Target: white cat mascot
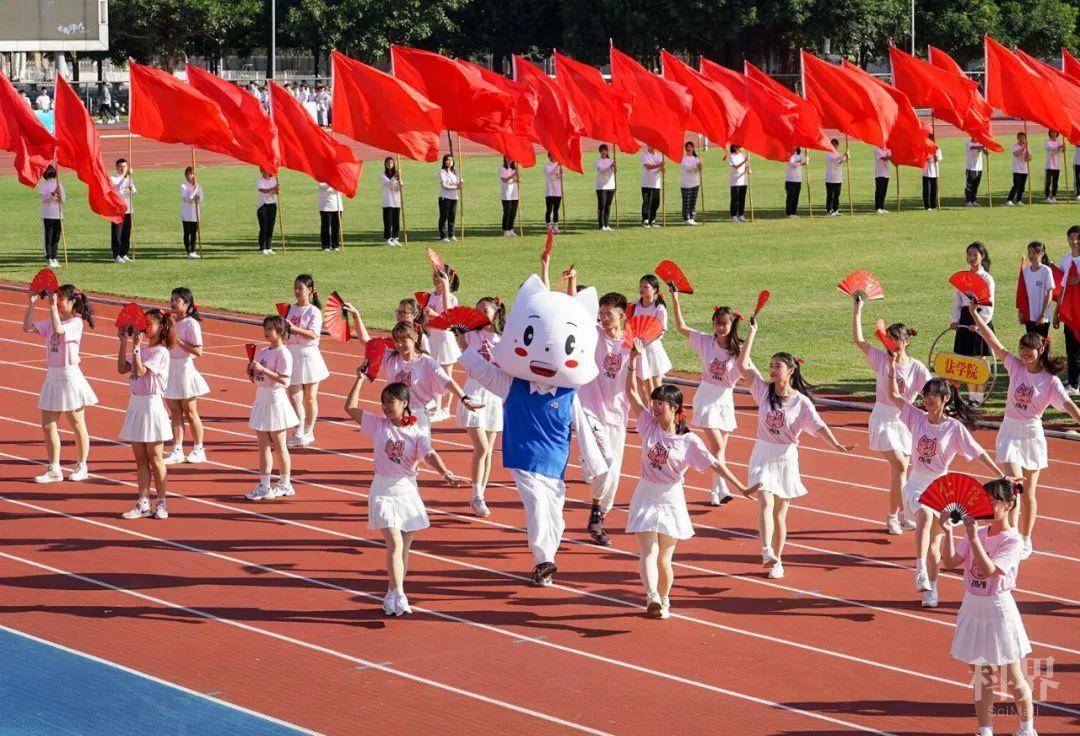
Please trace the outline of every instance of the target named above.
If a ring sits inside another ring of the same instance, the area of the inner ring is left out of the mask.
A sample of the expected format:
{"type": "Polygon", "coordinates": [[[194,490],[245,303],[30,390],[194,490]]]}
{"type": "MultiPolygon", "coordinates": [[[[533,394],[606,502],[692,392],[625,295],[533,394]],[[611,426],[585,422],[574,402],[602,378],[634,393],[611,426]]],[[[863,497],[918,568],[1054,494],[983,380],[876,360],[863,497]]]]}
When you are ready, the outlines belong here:
{"type": "Polygon", "coordinates": [[[587,481],[607,471],[610,461],[606,449],[598,441],[576,395],[579,388],[594,379],[598,373],[595,357],[597,334],[598,297],[595,288],[584,289],[575,296],[550,291],[535,273],[523,283],[508,314],[502,337],[493,350],[493,364],[471,348],[459,360],[469,376],[504,400],[503,465],[511,472],[526,513],[528,540],[535,564],[532,576],[534,584],[549,586],[556,571],[555,556],[565,528],[563,509],[565,497],[564,472],[568,463],[572,430],[577,435],[583,475],[587,481]]]}

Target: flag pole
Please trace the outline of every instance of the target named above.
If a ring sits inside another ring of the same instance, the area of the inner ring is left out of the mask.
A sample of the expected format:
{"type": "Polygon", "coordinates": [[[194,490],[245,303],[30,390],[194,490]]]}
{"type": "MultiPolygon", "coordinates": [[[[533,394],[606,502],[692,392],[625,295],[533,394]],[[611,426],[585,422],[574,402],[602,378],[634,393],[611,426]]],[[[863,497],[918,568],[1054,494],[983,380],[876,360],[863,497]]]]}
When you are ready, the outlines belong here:
{"type": "Polygon", "coordinates": [[[806,184],[807,192],[809,217],[812,221],[813,217],[813,211],[811,185],[811,178],[809,172],[809,150],[808,148],[804,156],[805,162],[803,168],[803,176],[806,184]]]}
{"type": "Polygon", "coordinates": [[[613,198],[616,217],[616,229],[619,229],[620,221],[619,215],[618,196],[617,173],[617,144],[613,143],[612,151],[614,171],[613,172],[613,176],[615,183],[614,193],[613,198]]]}
{"type": "Polygon", "coordinates": [[[747,192],[750,211],[750,222],[755,222],[755,215],[752,192],[752,170],[750,167],[749,153],[747,150],[745,163],[747,176],[747,192]]]}
{"type": "MultiPolygon", "coordinates": [[[[64,225],[63,202],[58,199],[58,205],[60,214],[61,228],[61,240],[64,252],[64,261],[66,267],[68,264],[68,250],[66,240],[66,234],[64,225]]],[[[56,191],[60,190],[60,186],[59,174],[60,168],[58,163],[56,163],[55,168],[57,175],[57,187],[56,191]]]]}
{"type": "MultiPolygon", "coordinates": [[[[936,139],[936,119],[934,115],[931,115],[932,131],[934,138],[935,146],[939,150],[934,152],[935,159],[940,149],[936,139]]],[[[941,209],[940,190],[940,186],[938,186],[935,196],[935,207],[939,210],[941,209]]],[[[940,171],[939,169],[938,183],[940,184],[940,171]]]]}
{"type": "Polygon", "coordinates": [[[852,187],[850,171],[849,138],[847,133],[845,133],[845,167],[847,178],[847,191],[849,203],[849,214],[853,215],[852,187]]]}
{"type": "Polygon", "coordinates": [[[662,226],[666,227],[667,223],[666,222],[666,175],[663,163],[663,154],[661,154],[661,168],[660,172],[661,176],[661,204],[662,226]]]}
{"type": "MultiPolygon", "coordinates": [[[[343,251],[344,247],[343,222],[343,201],[339,200],[337,214],[339,228],[338,239],[338,248],[343,251]]],[[[338,192],[340,198],[340,191],[339,193],[338,192]]]]}
{"type": "MultiPolygon", "coordinates": [[[[1030,170],[1031,168],[1031,161],[1026,161],[1028,171],[1027,182],[1028,206],[1032,205],[1032,181],[1033,177],[1030,170]]],[[[1025,119],[1024,123],[1025,145],[1027,153],[1025,155],[1026,157],[1030,157],[1030,142],[1028,137],[1027,122],[1025,119]]]]}
{"type": "MultiPolygon", "coordinates": [[[[465,238],[465,213],[463,192],[463,188],[459,188],[459,192],[460,214],[461,216],[460,225],[461,238],[463,242],[465,238]]],[[[461,138],[459,131],[457,137],[458,151],[459,155],[455,159],[455,164],[457,164],[459,158],[462,160],[458,169],[460,182],[463,182],[463,177],[461,173],[463,170],[463,162],[464,158],[461,149],[461,138]]]]}
{"type": "Polygon", "coordinates": [[[1064,173],[1064,190],[1066,193],[1066,201],[1070,203],[1074,202],[1074,198],[1068,196],[1069,187],[1068,166],[1066,162],[1067,158],[1067,141],[1062,133],[1061,142],[1061,150],[1059,160],[1059,167],[1064,173]]]}
{"type": "Polygon", "coordinates": [[[706,213],[705,192],[704,182],[703,167],[701,164],[701,154],[698,155],[699,164],[699,168],[698,172],[699,176],[699,190],[701,201],[701,206],[702,224],[704,224],[704,217],[706,213]]]}
{"type": "Polygon", "coordinates": [[[520,164],[516,170],[518,178],[518,209],[517,214],[519,233],[520,237],[524,237],[523,214],[523,205],[524,199],[522,189],[521,177],[520,175],[521,167],[520,164]]]}
{"type": "MultiPolygon", "coordinates": [[[[129,117],[127,133],[127,155],[128,171],[127,175],[129,190],[131,185],[131,176],[133,171],[132,154],[132,135],[131,131],[132,109],[133,96],[131,93],[131,83],[129,80],[129,117]]],[[[129,252],[132,260],[135,260],[134,216],[134,201],[129,192],[128,198],[131,218],[131,228],[129,232],[129,252]]]]}
{"type": "Polygon", "coordinates": [[[899,212],[901,208],[900,178],[899,173],[899,165],[894,163],[895,174],[896,178],[896,211],[899,212]]]}
{"type": "Polygon", "coordinates": [[[402,174],[399,157],[395,154],[395,169],[399,184],[399,192],[401,200],[401,230],[404,237],[404,245],[408,247],[408,236],[406,218],[405,197],[402,174]]]}
{"type": "MultiPolygon", "coordinates": [[[[202,256],[201,237],[201,217],[199,201],[196,198],[195,203],[196,225],[196,236],[197,250],[200,257],[202,256]]],[[[192,195],[197,195],[198,191],[198,187],[196,169],[196,165],[195,146],[191,147],[191,156],[193,175],[195,182],[195,190],[192,195]]]]}
{"type": "Polygon", "coordinates": [[[282,252],[286,254],[286,240],[284,224],[283,210],[280,183],[280,178],[278,181],[278,205],[277,214],[282,252]]]}

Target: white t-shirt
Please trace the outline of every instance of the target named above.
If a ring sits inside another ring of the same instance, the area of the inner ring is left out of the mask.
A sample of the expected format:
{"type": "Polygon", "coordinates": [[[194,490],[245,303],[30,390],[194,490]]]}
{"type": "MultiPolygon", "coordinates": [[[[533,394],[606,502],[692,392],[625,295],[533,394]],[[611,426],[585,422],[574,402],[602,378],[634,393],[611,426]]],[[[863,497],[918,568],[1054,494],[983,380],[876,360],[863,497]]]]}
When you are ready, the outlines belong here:
{"type": "Polygon", "coordinates": [[[130,214],[132,210],[131,204],[133,195],[138,194],[130,175],[121,175],[117,173],[110,175],[110,180],[113,188],[121,197],[125,201],[126,207],[126,213],[130,214]]]}
{"type": "Polygon", "coordinates": [[[651,411],[645,410],[636,419],[636,430],[642,439],[641,470],[641,478],[645,481],[658,484],[673,485],[682,483],[686,471],[691,468],[701,471],[708,470],[715,461],[702,440],[693,433],[677,434],[669,434],[661,429],[651,411]]]}
{"type": "MultiPolygon", "coordinates": [[[[203,340],[200,322],[189,315],[174,323],[173,330],[176,337],[191,345],[198,346],[203,345],[203,340]]],[[[170,360],[177,361],[185,361],[195,357],[177,343],[169,351],[170,360]]]]}
{"type": "Polygon", "coordinates": [[[1034,271],[1026,264],[1022,271],[1028,299],[1028,314],[1032,321],[1037,321],[1042,317],[1048,320],[1052,317],[1053,309],[1052,301],[1047,303],[1045,310],[1042,309],[1043,300],[1047,298],[1047,293],[1052,293],[1054,286],[1053,272],[1049,266],[1042,264],[1034,271]]]}
{"type": "Polygon", "coordinates": [[[911,462],[912,472],[939,477],[947,472],[954,457],[959,453],[969,461],[979,457],[983,452],[983,448],[978,444],[964,425],[954,418],[943,416],[940,422],[936,424],[930,423],[927,413],[906,401],[900,411],[901,419],[911,432],[913,440],[913,450],[911,462]]]}
{"type": "Polygon", "coordinates": [[[401,184],[400,180],[397,176],[391,177],[387,177],[385,171],[380,175],[382,196],[381,201],[381,206],[385,208],[401,208],[401,184]]]}
{"type": "Polygon", "coordinates": [[[287,339],[287,345],[303,347],[318,345],[320,339],[323,320],[323,315],[320,309],[311,304],[302,307],[294,303],[289,309],[286,316],[286,320],[289,324],[314,333],[315,337],[308,338],[292,332],[287,339]]]}
{"type": "Polygon", "coordinates": [[[842,184],[843,180],[843,174],[844,158],[843,154],[826,152],[825,155],[825,183],[836,184],[842,184]]]}
{"type": "Polygon", "coordinates": [[[61,367],[78,365],[80,361],[79,351],[84,326],[81,318],[74,316],[61,322],[64,331],[62,334],[54,332],[51,318],[37,321],[33,323],[35,332],[45,338],[46,356],[46,367],[61,367]]]}
{"type": "Polygon", "coordinates": [[[608,158],[597,158],[594,164],[596,171],[596,182],[595,186],[597,190],[614,190],[616,187],[616,183],[614,167],[614,159],[608,158]]]}
{"type": "Polygon", "coordinates": [[[882,160],[882,156],[891,156],[891,150],[886,148],[874,147],[874,174],[875,178],[890,178],[890,169],[891,159],[882,160]]]}
{"type": "MultiPolygon", "coordinates": [[[[996,283],[990,273],[984,269],[980,268],[976,273],[979,276],[987,283],[989,291],[991,304],[988,306],[981,306],[977,307],[977,311],[984,321],[989,323],[993,318],[996,301],[996,283]]],[[[954,290],[954,297],[951,315],[951,322],[958,322],[962,312],[967,306],[969,302],[968,298],[958,291],[954,290]]]]}
{"type": "Polygon", "coordinates": [[[1047,140],[1045,143],[1045,169],[1050,170],[1060,170],[1061,166],[1061,154],[1064,147],[1063,141],[1059,138],[1058,140],[1047,140]]]}
{"type": "Polygon", "coordinates": [[[785,182],[801,183],[803,179],[802,167],[807,162],[807,158],[804,154],[794,153],[789,159],[785,167],[785,182]]]}
{"type": "Polygon", "coordinates": [[[320,212],[339,212],[343,211],[343,198],[341,193],[329,184],[322,182],[317,182],[318,208],[320,212]]]}
{"type": "Polygon", "coordinates": [[[731,352],[717,344],[715,335],[691,329],[689,337],[689,344],[691,349],[700,356],[701,364],[701,382],[727,388],[731,388],[736,385],[743,375],[736,358],[731,352]]]}
{"type": "Polygon", "coordinates": [[[983,171],[984,157],[984,146],[980,143],[969,139],[965,145],[967,153],[967,160],[966,169],[969,171],[979,172],[983,171]]]}
{"type": "MultiPolygon", "coordinates": [[[[898,388],[903,399],[912,403],[932,377],[926,366],[920,361],[910,357],[905,364],[896,366],[896,379],[898,388]]],[[[876,374],[876,404],[887,409],[896,409],[891,399],[889,370],[892,360],[886,351],[872,346],[866,356],[867,363],[876,374]]]]}
{"type": "Polygon", "coordinates": [[[662,174],[659,168],[649,169],[646,165],[653,165],[658,166],[663,163],[663,155],[657,151],[651,151],[645,150],[641,155],[642,171],[641,188],[660,188],[662,174]]]}
{"type": "Polygon", "coordinates": [[[462,182],[457,173],[448,169],[440,169],[439,173],[440,189],[439,197],[443,199],[458,200],[460,191],[457,187],[462,182]]]}
{"type": "Polygon", "coordinates": [[[519,182],[512,178],[518,173],[517,170],[507,167],[500,167],[499,172],[500,196],[503,201],[519,200],[519,182]],[[506,178],[511,178],[507,182],[506,178]]]}
{"type": "Polygon", "coordinates": [[[1007,353],[1004,361],[1005,367],[1009,374],[1009,381],[1005,417],[1024,421],[1040,419],[1049,405],[1061,410],[1068,405],[1070,398],[1059,377],[1043,370],[1034,374],[1029,372],[1018,357],[1011,353],[1007,353]]]}
{"type": "Polygon", "coordinates": [[[376,477],[402,477],[417,478],[419,462],[433,452],[430,436],[416,424],[406,427],[395,427],[385,416],[364,410],[360,428],[361,432],[373,440],[374,470],[376,477]]]}
{"type": "Polygon", "coordinates": [[[695,155],[685,155],[680,163],[680,188],[691,188],[699,186],[701,182],[700,162],[700,158],[695,155]]]}
{"type": "Polygon", "coordinates": [[[40,212],[42,219],[61,219],[62,202],[66,202],[66,194],[62,186],[57,179],[41,179],[38,184],[38,189],[41,206],[40,207],[40,212]],[[53,193],[59,188],[59,202],[54,198],[53,193]]]}
{"type": "Polygon", "coordinates": [[[181,183],[179,188],[181,203],[181,220],[184,222],[196,222],[200,219],[199,215],[200,213],[199,209],[203,201],[203,190],[200,184],[192,184],[186,180],[181,183]],[[196,205],[196,197],[198,201],[196,205]]]}
{"type": "Polygon", "coordinates": [[[730,169],[729,180],[729,186],[747,186],[749,182],[749,174],[748,155],[745,151],[740,151],[729,154],[728,159],[730,169]]]}
{"type": "Polygon", "coordinates": [[[626,425],[629,412],[629,398],[626,392],[626,375],[630,361],[630,349],[623,345],[623,337],[611,338],[599,327],[595,358],[599,371],[595,379],[580,389],[579,396],[582,406],[593,414],[603,423],[611,425],[626,425]]]}
{"type": "Polygon", "coordinates": [[[757,440],[777,444],[798,444],[800,434],[804,431],[816,435],[826,427],[812,402],[806,395],[798,392],[781,400],[777,409],[772,408],[768,395],[770,383],[755,373],[751,383],[751,392],[759,408],[757,440]]]}
{"type": "Polygon", "coordinates": [[[382,369],[388,383],[398,382],[403,383],[410,389],[410,408],[414,414],[426,410],[426,406],[435,396],[445,392],[450,381],[450,377],[429,354],[421,354],[411,362],[406,362],[396,350],[387,349],[382,369]]]}
{"type": "Polygon", "coordinates": [[[277,194],[271,193],[266,193],[260,190],[269,189],[277,186],[278,182],[276,177],[258,177],[256,184],[259,205],[276,204],[278,200],[277,194]]]}
{"type": "Polygon", "coordinates": [[[1018,143],[1013,145],[1011,149],[1012,154],[1012,173],[1028,174],[1028,162],[1025,158],[1022,152],[1027,151],[1027,147],[1018,143]],[[1021,152],[1021,155],[1015,155],[1021,152]]]}
{"type": "Polygon", "coordinates": [[[923,167],[923,176],[929,178],[938,178],[939,174],[939,164],[943,157],[940,148],[936,148],[935,152],[928,156],[923,167]]]}
{"type": "Polygon", "coordinates": [[[38,108],[42,110],[46,110],[50,109],[51,105],[51,99],[46,92],[41,92],[43,93],[36,98],[36,104],[38,108]]]}
{"type": "Polygon", "coordinates": [[[544,171],[545,173],[545,196],[554,197],[559,197],[563,196],[563,170],[561,164],[554,162],[550,162],[545,165],[544,171]]]}

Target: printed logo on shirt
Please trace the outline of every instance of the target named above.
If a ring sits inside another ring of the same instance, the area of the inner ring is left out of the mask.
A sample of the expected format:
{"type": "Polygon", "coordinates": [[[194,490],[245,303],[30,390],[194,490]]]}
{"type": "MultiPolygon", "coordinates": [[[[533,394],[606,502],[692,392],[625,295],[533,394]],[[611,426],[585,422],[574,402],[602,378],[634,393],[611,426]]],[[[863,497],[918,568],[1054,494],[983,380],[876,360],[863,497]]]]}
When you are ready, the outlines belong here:
{"type": "Polygon", "coordinates": [[[785,414],[784,410],[769,410],[765,416],[765,422],[766,426],[772,434],[776,435],[780,434],[779,430],[783,428],[785,424],[785,414]]]}
{"type": "Polygon", "coordinates": [[[621,368],[623,357],[620,353],[610,353],[604,357],[602,365],[606,378],[614,379],[621,368]]]}
{"type": "Polygon", "coordinates": [[[660,443],[657,443],[650,448],[647,456],[651,466],[655,469],[660,470],[667,462],[670,450],[660,443]]]}
{"type": "Polygon", "coordinates": [[[906,384],[904,380],[897,375],[897,383],[898,389],[901,395],[906,395],[906,384]]]}
{"type": "Polygon", "coordinates": [[[478,354],[486,361],[490,363],[494,363],[491,348],[491,344],[485,339],[481,344],[478,354]]]}
{"type": "Polygon", "coordinates": [[[411,386],[411,382],[412,376],[411,372],[403,370],[399,370],[395,375],[393,382],[402,383],[407,386],[411,386]]]}
{"type": "Polygon", "coordinates": [[[1015,408],[1025,410],[1029,408],[1033,398],[1034,392],[1034,387],[1027,384],[1021,384],[1013,393],[1014,404],[1015,408]]]}
{"type": "Polygon", "coordinates": [[[714,358],[711,362],[708,368],[709,373],[712,379],[719,381],[723,379],[727,371],[727,361],[722,361],[718,358],[714,358]]]}
{"type": "MultiPolygon", "coordinates": [[[[261,383],[263,382],[265,377],[263,373],[257,371],[254,375],[254,381],[261,383]]],[[[260,359],[257,363],[265,368],[266,364],[265,359],[260,359]]]]}
{"type": "Polygon", "coordinates": [[[936,456],[938,439],[929,437],[924,435],[918,441],[916,449],[920,461],[928,465],[932,458],[936,456]]]}
{"type": "Polygon", "coordinates": [[[388,459],[393,462],[399,464],[404,453],[405,443],[403,440],[387,440],[385,447],[385,453],[388,459]]]}
{"type": "Polygon", "coordinates": [[[50,337],[49,344],[49,351],[53,353],[58,353],[63,345],[64,339],[63,335],[54,332],[50,337]]]}

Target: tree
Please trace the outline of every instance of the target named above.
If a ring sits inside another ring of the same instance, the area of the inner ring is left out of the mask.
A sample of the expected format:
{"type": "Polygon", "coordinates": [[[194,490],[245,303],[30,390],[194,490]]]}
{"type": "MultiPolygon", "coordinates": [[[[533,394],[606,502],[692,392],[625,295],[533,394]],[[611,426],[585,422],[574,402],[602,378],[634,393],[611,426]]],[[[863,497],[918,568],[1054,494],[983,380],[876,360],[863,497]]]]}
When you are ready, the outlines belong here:
{"type": "Polygon", "coordinates": [[[174,68],[183,63],[187,54],[198,52],[214,57],[226,49],[250,48],[253,37],[252,33],[258,26],[262,0],[113,0],[110,4],[110,58],[119,63],[124,63],[130,57],[142,62],[154,63],[165,68],[174,68]]]}

